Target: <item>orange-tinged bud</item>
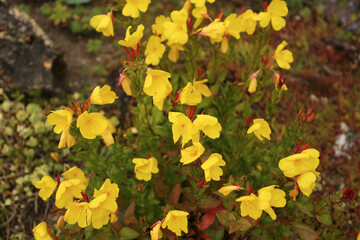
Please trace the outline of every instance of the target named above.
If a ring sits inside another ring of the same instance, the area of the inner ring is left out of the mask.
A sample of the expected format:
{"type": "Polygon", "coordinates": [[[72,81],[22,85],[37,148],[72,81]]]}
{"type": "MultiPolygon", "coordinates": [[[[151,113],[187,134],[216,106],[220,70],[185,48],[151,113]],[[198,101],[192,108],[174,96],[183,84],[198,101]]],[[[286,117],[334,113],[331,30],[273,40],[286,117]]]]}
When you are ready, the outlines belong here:
{"type": "Polygon", "coordinates": [[[296,197],[298,196],[299,192],[296,188],[291,190],[290,189],[289,196],[293,198],[293,201],[296,201],[296,197]]]}
{"type": "Polygon", "coordinates": [[[56,152],[51,152],[50,155],[51,158],[57,162],[59,162],[59,154],[56,152]]]}
{"type": "Polygon", "coordinates": [[[64,225],[64,216],[63,215],[59,217],[57,221],[56,228],[56,230],[62,229],[64,225]]]}
{"type": "Polygon", "coordinates": [[[116,223],[118,221],[118,217],[117,217],[116,213],[111,213],[110,216],[110,222],[112,223],[116,223]]]}

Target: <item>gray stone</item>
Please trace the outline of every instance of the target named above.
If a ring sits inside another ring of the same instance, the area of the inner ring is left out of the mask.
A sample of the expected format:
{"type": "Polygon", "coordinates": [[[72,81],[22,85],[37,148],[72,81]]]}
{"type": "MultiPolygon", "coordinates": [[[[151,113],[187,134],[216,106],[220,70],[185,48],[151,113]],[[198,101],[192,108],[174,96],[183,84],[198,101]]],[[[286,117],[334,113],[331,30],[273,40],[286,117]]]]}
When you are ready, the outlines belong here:
{"type": "Polygon", "coordinates": [[[8,6],[4,0],[0,0],[0,87],[5,89],[5,91],[10,91],[14,90],[27,91],[35,89],[41,89],[48,90],[52,92],[66,87],[65,80],[66,66],[62,60],[61,52],[55,51],[53,43],[42,29],[35,21],[25,13],[21,12],[16,7],[8,6]]]}

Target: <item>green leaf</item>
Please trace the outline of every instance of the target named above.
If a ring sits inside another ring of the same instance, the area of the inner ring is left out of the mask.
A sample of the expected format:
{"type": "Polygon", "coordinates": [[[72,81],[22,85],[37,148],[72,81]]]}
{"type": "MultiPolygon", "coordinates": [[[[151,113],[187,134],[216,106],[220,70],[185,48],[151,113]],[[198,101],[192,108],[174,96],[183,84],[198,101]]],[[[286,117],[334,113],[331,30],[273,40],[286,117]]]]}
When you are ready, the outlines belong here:
{"type": "Polygon", "coordinates": [[[67,0],[66,3],[67,4],[84,4],[89,3],[92,1],[90,0],[67,0]]]}
{"type": "MultiPolygon", "coordinates": [[[[96,53],[100,51],[102,47],[102,41],[99,39],[93,39],[95,40],[89,39],[87,43],[87,48],[88,52],[92,53],[96,53]]],[[[79,24],[81,25],[80,22],[79,24]]],[[[82,26],[81,27],[82,29],[82,26]]]]}
{"type": "Polygon", "coordinates": [[[326,212],[322,212],[316,215],[316,219],[321,223],[325,224],[326,225],[332,225],[332,218],[330,214],[326,212]]]}
{"type": "Polygon", "coordinates": [[[137,238],[140,234],[134,230],[128,227],[125,227],[120,230],[120,239],[123,240],[129,240],[137,238]]]}
{"type": "Polygon", "coordinates": [[[307,225],[301,223],[293,222],[295,223],[291,223],[290,225],[296,232],[300,237],[301,239],[306,240],[319,240],[320,238],[317,232],[316,232],[311,228],[307,225]]]}
{"type": "Polygon", "coordinates": [[[308,216],[313,217],[314,217],[314,214],[315,208],[313,204],[309,202],[304,203],[304,202],[297,201],[296,203],[295,201],[295,206],[302,212],[308,216]]]}
{"type": "Polygon", "coordinates": [[[216,212],[216,216],[221,225],[226,226],[224,227],[229,227],[230,225],[231,220],[236,220],[236,219],[232,213],[230,212],[232,211],[226,210],[221,210],[223,211],[218,211],[216,212]]]}

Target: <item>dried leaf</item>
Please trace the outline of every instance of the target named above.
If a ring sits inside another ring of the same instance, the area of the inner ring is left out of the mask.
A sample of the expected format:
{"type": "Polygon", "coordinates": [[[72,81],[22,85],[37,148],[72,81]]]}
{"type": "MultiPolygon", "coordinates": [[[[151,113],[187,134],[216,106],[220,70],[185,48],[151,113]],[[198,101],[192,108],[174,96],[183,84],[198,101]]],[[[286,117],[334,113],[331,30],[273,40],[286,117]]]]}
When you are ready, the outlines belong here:
{"type": "Polygon", "coordinates": [[[224,227],[229,227],[231,221],[235,221],[236,219],[232,213],[230,213],[232,212],[228,210],[224,210],[222,211],[218,211],[216,212],[216,216],[221,225],[226,226],[224,227]]]}
{"type": "Polygon", "coordinates": [[[126,225],[133,224],[138,224],[138,222],[134,214],[135,214],[135,210],[136,204],[134,200],[132,200],[131,204],[129,206],[126,210],[124,214],[124,222],[126,225]]]}
{"type": "Polygon", "coordinates": [[[204,214],[203,216],[202,216],[200,224],[198,224],[198,230],[201,231],[208,228],[209,227],[213,224],[216,218],[216,214],[213,212],[211,213],[204,214]]]}
{"type": "Polygon", "coordinates": [[[301,239],[306,240],[319,240],[320,238],[318,234],[311,228],[307,225],[300,223],[295,223],[295,222],[290,224],[291,226],[297,233],[300,237],[301,239]]]}
{"type": "Polygon", "coordinates": [[[174,206],[175,208],[178,204],[181,193],[181,184],[179,183],[177,183],[173,188],[170,194],[169,203],[169,204],[174,206]]]}
{"type": "Polygon", "coordinates": [[[215,208],[219,206],[220,204],[221,206],[221,201],[218,199],[209,197],[207,198],[206,198],[201,201],[200,208],[205,209],[215,208]]]}

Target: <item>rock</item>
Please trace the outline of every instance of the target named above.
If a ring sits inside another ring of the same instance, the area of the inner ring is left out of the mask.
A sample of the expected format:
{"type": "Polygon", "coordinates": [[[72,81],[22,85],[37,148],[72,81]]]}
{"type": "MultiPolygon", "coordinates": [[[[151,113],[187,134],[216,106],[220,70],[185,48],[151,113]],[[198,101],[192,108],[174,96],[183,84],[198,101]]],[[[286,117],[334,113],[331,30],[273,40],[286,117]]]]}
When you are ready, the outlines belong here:
{"type": "Polygon", "coordinates": [[[53,42],[48,38],[46,34],[31,17],[14,7],[8,6],[4,0],[0,0],[0,88],[4,88],[7,91],[19,90],[25,92],[30,90],[39,89],[48,90],[52,92],[57,91],[66,87],[66,83],[64,82],[66,70],[66,66],[62,59],[61,53],[55,50],[53,42]]]}

